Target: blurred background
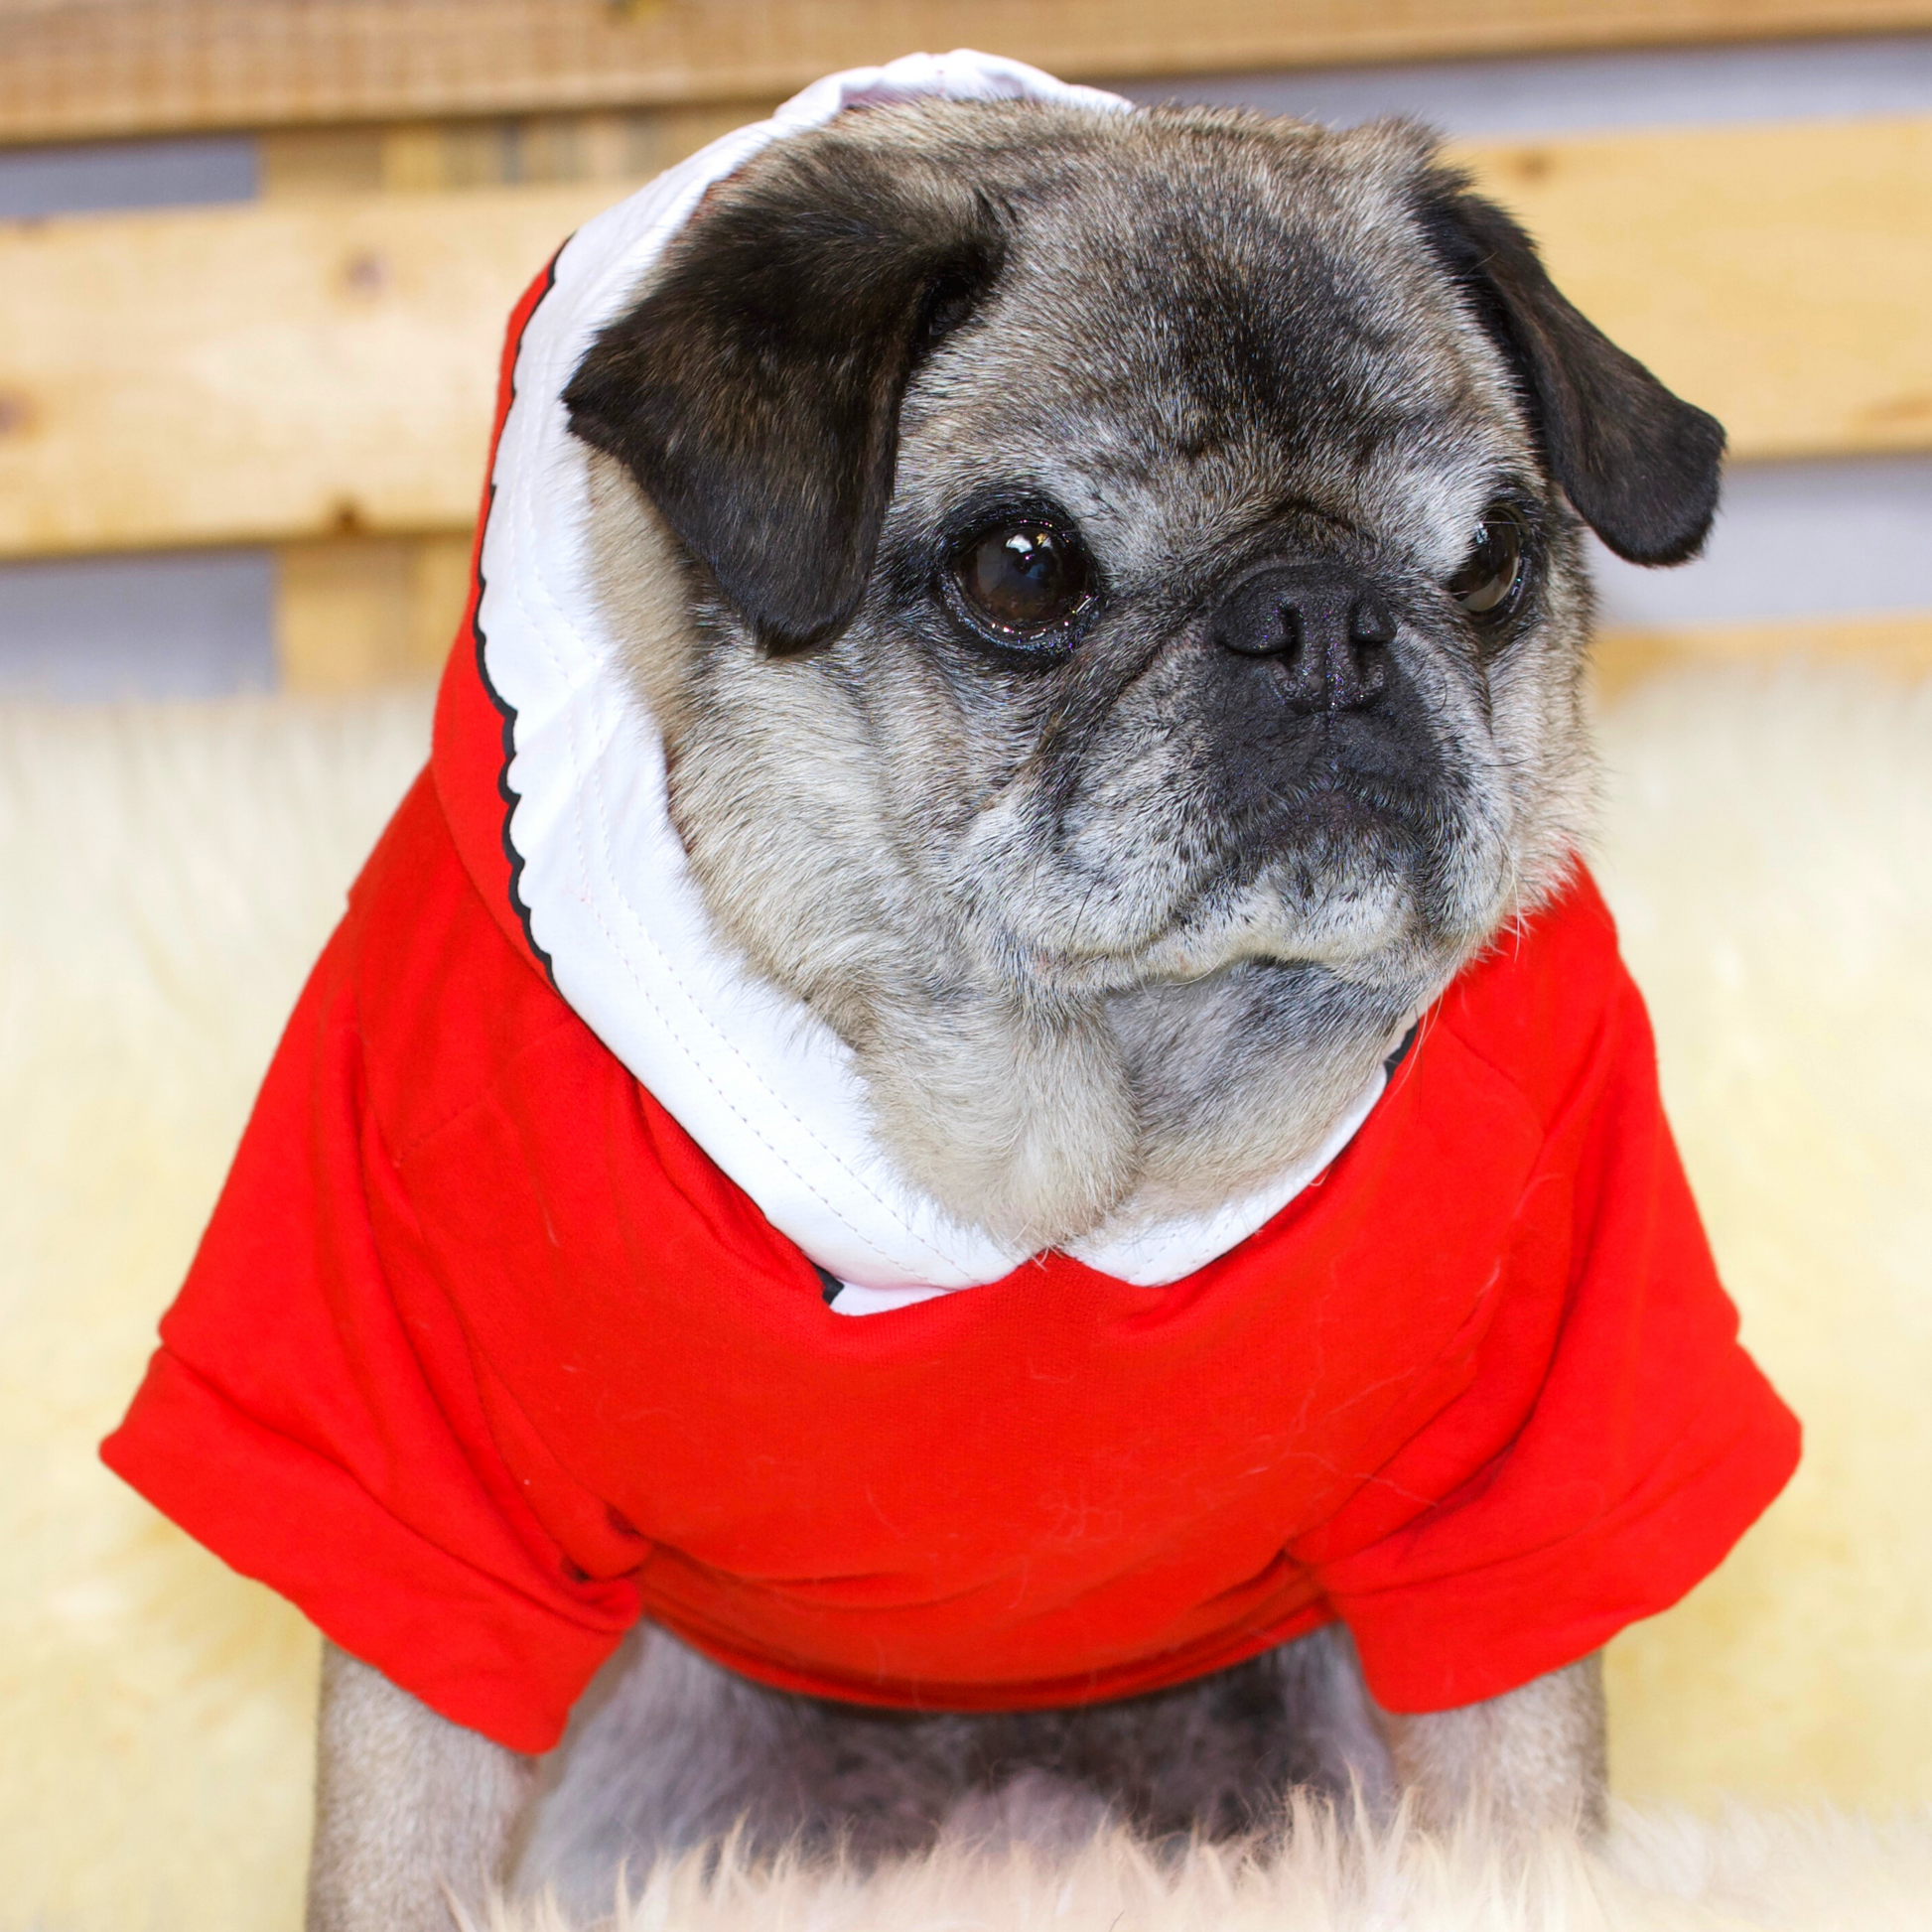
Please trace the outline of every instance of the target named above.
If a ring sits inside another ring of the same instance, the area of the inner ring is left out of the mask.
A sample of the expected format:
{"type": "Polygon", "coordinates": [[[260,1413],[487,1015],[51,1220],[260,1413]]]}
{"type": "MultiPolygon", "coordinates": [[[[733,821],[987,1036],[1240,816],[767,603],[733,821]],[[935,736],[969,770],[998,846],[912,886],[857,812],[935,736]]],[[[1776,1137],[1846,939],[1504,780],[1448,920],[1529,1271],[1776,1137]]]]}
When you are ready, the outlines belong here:
{"type": "Polygon", "coordinates": [[[1207,99],[1342,123],[1394,111],[1425,119],[1539,237],[1559,282],[1606,332],[1729,426],[1735,457],[1724,518],[1706,560],[1676,573],[1604,565],[1605,678],[1614,685],[1675,656],[1805,651],[1932,664],[1932,0],[0,0],[0,693],[76,697],[346,688],[425,674],[442,656],[458,612],[504,312],[568,228],[635,183],[827,70],[920,47],[978,44],[1149,99],[1207,99]]]}

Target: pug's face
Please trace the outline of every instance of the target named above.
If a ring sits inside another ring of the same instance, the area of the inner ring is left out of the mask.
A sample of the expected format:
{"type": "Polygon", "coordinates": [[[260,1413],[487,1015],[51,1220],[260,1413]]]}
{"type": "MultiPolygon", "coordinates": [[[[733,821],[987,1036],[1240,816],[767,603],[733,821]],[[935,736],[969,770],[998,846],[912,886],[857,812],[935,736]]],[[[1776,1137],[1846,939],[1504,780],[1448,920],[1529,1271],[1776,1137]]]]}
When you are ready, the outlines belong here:
{"type": "Polygon", "coordinates": [[[1580,837],[1588,766],[1579,695],[1589,611],[1581,524],[1639,562],[1692,553],[1711,520],[1723,434],[1599,337],[1552,288],[1517,229],[1439,167],[1421,134],[1388,124],[1341,134],[1214,111],[1109,114],[1024,104],[937,103],[857,113],[768,150],[714,192],[631,312],[605,332],[568,392],[575,429],[592,444],[600,579],[671,757],[673,812],[716,916],[761,969],[814,1005],[854,1045],[888,1146],[961,1217],[1045,1241],[1117,1216],[1207,1206],[1308,1151],[1411,1019],[1499,926],[1554,886],[1580,837]]]}

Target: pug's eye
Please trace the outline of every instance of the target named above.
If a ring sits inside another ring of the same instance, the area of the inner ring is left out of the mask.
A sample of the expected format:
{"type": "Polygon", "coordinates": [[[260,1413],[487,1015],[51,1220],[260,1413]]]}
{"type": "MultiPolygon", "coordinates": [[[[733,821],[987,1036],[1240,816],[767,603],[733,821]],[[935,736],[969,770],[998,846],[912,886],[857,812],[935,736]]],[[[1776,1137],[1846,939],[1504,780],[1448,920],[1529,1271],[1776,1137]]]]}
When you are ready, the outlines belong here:
{"type": "Polygon", "coordinates": [[[1049,641],[1040,634],[1065,627],[1090,603],[1092,571],[1087,553],[1070,531],[1042,521],[1025,520],[1000,524],[969,539],[954,555],[951,566],[952,579],[971,616],[999,635],[1021,641],[1049,641]]]}
{"type": "Polygon", "coordinates": [[[1445,586],[1458,606],[1481,625],[1496,625],[1508,618],[1520,602],[1528,579],[1529,525],[1521,510],[1499,501],[1487,507],[1477,527],[1474,544],[1463,563],[1445,586]]]}

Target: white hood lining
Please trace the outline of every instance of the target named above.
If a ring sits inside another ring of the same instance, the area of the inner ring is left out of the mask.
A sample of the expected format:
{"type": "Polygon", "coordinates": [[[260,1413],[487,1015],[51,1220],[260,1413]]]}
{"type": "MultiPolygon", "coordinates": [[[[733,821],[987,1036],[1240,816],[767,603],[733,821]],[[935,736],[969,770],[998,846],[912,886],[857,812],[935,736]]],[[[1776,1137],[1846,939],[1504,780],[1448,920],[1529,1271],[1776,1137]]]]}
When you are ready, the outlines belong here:
{"type": "MultiPolygon", "coordinates": [[[[499,441],[482,556],[483,666],[497,699],[513,713],[509,831],[532,940],[548,956],[560,995],[779,1230],[842,1284],[839,1312],[872,1312],[1005,1277],[1029,1255],[956,1221],[899,1175],[876,1140],[850,1050],[804,1005],[760,979],[715,932],[668,813],[661,740],[598,612],[587,569],[588,451],[569,431],[561,394],[597,333],[632,302],[646,271],[708,189],[769,143],[860,106],[917,98],[1035,98],[1127,112],[1129,103],[1008,61],[960,51],[832,75],[798,94],[767,121],[734,131],[588,223],[564,246],[516,353],[512,402],[499,441]]],[[[1383,1090],[1378,1074],[1315,1160],[1242,1202],[1072,1251],[1092,1268],[1147,1287],[1181,1279],[1256,1231],[1339,1154],[1383,1090]]]]}

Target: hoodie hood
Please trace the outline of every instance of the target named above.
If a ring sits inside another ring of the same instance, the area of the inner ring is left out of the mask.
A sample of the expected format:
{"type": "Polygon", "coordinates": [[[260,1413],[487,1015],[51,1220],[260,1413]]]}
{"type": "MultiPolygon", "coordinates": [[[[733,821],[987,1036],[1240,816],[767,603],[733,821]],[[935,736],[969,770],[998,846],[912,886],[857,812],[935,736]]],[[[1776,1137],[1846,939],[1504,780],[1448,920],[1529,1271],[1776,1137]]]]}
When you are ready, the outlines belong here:
{"type": "MultiPolygon", "coordinates": [[[[901,1176],[877,1139],[850,1050],[805,1005],[757,975],[715,930],[668,813],[662,740],[596,606],[588,573],[588,448],[570,433],[562,395],[594,337],[633,301],[646,274],[706,192],[765,146],[849,110],[921,98],[1040,100],[1131,112],[1127,101],[995,57],[955,51],[833,75],[802,91],[767,120],[732,132],[592,220],[568,240],[512,316],[470,611],[439,699],[434,765],[437,789],[467,868],[499,921],[596,1035],[782,1233],[846,1288],[834,1305],[843,1312],[870,1312],[1007,1277],[1028,1254],[958,1221],[901,1176]]],[[[1385,1084],[1378,1075],[1312,1162],[1218,1211],[1075,1245],[1086,1265],[1145,1287],[1180,1280],[1252,1234],[1329,1164],[1366,1117],[1385,1084]]]]}

